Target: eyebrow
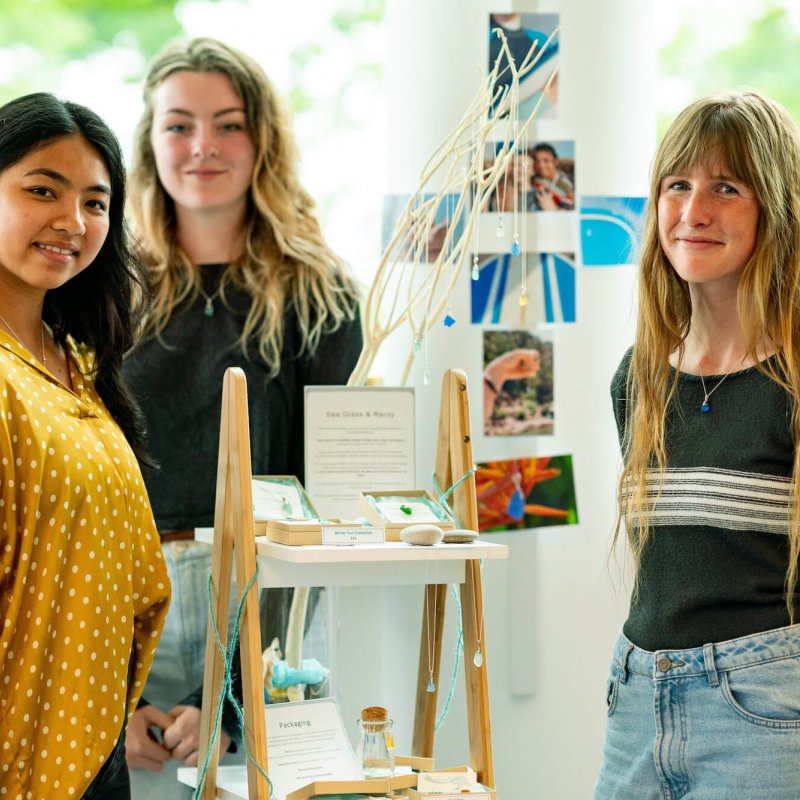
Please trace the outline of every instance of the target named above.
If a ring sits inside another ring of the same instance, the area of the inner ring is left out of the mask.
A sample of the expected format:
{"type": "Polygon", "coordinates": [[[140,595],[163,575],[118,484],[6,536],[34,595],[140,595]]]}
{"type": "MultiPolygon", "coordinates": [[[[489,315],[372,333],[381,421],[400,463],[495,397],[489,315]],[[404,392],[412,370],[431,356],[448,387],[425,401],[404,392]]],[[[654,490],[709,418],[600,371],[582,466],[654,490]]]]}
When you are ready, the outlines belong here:
{"type": "MultiPolygon", "coordinates": [[[[25,173],[24,177],[38,175],[42,175],[51,179],[65,186],[71,186],[71,181],[59,172],[46,168],[37,168],[25,173]]],[[[93,192],[99,192],[111,196],[111,188],[103,184],[97,184],[86,187],[86,191],[93,192]]]]}
{"type": "MultiPolygon", "coordinates": [[[[211,117],[217,117],[236,112],[244,114],[246,110],[242,107],[229,107],[213,113],[211,117]]],[[[164,110],[163,115],[173,113],[193,117],[195,116],[194,112],[180,108],[172,108],[164,110]]]]}

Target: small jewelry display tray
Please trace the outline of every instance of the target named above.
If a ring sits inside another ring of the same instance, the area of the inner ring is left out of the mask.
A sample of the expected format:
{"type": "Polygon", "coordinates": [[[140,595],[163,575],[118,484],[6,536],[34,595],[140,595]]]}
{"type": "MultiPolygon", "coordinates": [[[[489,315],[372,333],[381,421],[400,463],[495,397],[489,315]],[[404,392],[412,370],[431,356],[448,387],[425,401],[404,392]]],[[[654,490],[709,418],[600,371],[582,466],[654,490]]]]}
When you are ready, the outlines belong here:
{"type": "Polygon", "coordinates": [[[385,538],[387,542],[400,542],[400,531],[409,526],[424,523],[435,524],[443,530],[455,529],[455,523],[445,508],[427,490],[387,490],[362,492],[359,501],[359,510],[371,523],[385,528],[385,538]]]}

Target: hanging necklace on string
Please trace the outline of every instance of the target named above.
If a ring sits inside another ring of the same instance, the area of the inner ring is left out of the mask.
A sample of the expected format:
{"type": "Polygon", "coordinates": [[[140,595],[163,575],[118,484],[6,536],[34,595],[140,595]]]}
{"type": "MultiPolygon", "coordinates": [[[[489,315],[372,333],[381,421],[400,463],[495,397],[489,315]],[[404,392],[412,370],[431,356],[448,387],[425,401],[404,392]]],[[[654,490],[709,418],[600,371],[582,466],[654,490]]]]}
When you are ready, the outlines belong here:
{"type": "Polygon", "coordinates": [[[429,679],[426,689],[428,693],[437,692],[434,677],[436,641],[436,626],[438,595],[438,564],[434,553],[434,563],[435,567],[433,584],[428,583],[428,561],[425,562],[426,577],[425,598],[425,609],[427,641],[427,651],[429,679]],[[433,593],[433,611],[431,614],[430,603],[430,597],[433,593]]]}
{"type": "MultiPolygon", "coordinates": [[[[44,323],[42,320],[40,324],[41,342],[41,363],[45,368],[47,364],[44,340],[44,323]]],[[[12,335],[16,338],[18,342],[24,346],[35,356],[25,344],[22,339],[14,330],[5,318],[0,314],[0,319],[12,335]]]]}
{"type": "Polygon", "coordinates": [[[473,571],[473,575],[477,575],[477,579],[473,584],[473,598],[474,626],[474,632],[476,640],[476,649],[473,658],[473,663],[476,668],[482,668],[484,661],[482,650],[482,642],[484,631],[483,604],[480,604],[480,619],[478,615],[478,602],[477,600],[478,588],[482,588],[482,561],[478,561],[478,563],[473,571]]]}
{"type": "Polygon", "coordinates": [[[214,302],[217,297],[219,297],[221,289],[221,284],[211,296],[207,294],[200,285],[197,286],[198,290],[203,299],[205,300],[204,315],[208,317],[213,317],[215,313],[214,302]]]}
{"type": "Polygon", "coordinates": [[[704,397],[700,407],[700,413],[708,413],[711,409],[709,402],[709,398],[731,373],[726,373],[712,389],[708,392],[706,389],[702,372],[700,372],[701,384],[703,389],[704,397]]]}

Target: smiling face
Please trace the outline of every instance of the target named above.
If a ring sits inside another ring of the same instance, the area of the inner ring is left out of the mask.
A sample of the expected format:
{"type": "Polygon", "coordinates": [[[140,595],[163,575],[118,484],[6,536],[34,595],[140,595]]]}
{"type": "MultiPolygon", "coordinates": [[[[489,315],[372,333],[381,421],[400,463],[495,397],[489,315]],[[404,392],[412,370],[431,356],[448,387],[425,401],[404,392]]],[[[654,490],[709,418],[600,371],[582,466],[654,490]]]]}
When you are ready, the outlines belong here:
{"type": "Polygon", "coordinates": [[[658,219],[659,241],[672,267],[681,278],[691,284],[728,283],[735,287],[756,246],[759,221],[759,205],[751,187],[732,176],[724,164],[709,160],[677,174],[664,177],[661,182],[658,203],[658,219]]]}
{"type": "Polygon", "coordinates": [[[535,174],[539,177],[547,180],[551,180],[555,178],[557,173],[557,160],[555,156],[547,150],[536,150],[533,156],[535,174]]]}
{"type": "Polygon", "coordinates": [[[99,154],[79,133],[61,138],[32,151],[0,173],[0,289],[7,297],[43,292],[59,287],[91,264],[102,247],[109,229],[110,181],[107,167],[99,154]]]}
{"type": "Polygon", "coordinates": [[[150,138],[161,183],[174,202],[179,220],[186,213],[206,214],[217,212],[244,214],[255,161],[255,146],[248,126],[243,103],[227,76],[220,73],[206,73],[179,71],[168,76],[153,92],[153,120],[150,138]]]}

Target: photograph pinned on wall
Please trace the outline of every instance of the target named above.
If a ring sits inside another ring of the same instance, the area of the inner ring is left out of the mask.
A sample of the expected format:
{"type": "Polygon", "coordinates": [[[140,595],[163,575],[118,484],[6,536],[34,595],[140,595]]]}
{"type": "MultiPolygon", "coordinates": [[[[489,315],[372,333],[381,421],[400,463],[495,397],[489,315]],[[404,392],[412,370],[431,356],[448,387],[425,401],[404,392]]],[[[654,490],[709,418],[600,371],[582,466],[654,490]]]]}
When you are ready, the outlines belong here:
{"type": "MultiPolygon", "coordinates": [[[[501,57],[497,85],[506,86],[511,84],[511,74],[505,54],[501,55],[501,41],[494,31],[499,28],[506,38],[510,55],[516,68],[522,65],[532,46],[536,45],[535,56],[544,48],[537,65],[520,80],[520,91],[518,119],[527,119],[542,95],[548,80],[559,64],[560,42],[560,31],[545,48],[546,42],[559,26],[559,15],[554,13],[490,13],[489,18],[489,72],[493,69],[498,58],[501,57]]],[[[556,118],[558,113],[558,76],[555,77],[542,101],[538,115],[540,119],[556,118]]]]}
{"type": "MultiPolygon", "coordinates": [[[[428,204],[434,204],[437,194],[424,194],[422,201],[423,209],[422,213],[426,215],[432,210],[434,224],[426,241],[416,241],[410,240],[397,245],[403,248],[403,256],[397,255],[400,260],[434,263],[445,245],[453,247],[463,232],[466,207],[458,214],[460,194],[450,193],[443,196],[435,209],[428,209],[428,204]],[[448,242],[448,232],[452,227],[452,234],[448,242]]],[[[395,194],[384,196],[382,220],[382,251],[385,252],[391,243],[397,223],[410,199],[410,195],[395,194]]]]}
{"type": "MultiPolygon", "coordinates": [[[[550,140],[520,143],[514,158],[509,161],[505,174],[499,181],[487,204],[482,210],[491,213],[506,212],[571,211],[575,210],[575,175],[576,165],[574,140],[550,140]]],[[[484,151],[484,169],[491,169],[498,154],[505,147],[502,142],[486,143],[484,151]]]]}
{"type": "Polygon", "coordinates": [[[553,340],[549,333],[534,333],[524,330],[484,331],[483,338],[484,355],[483,364],[484,434],[488,436],[552,435],[554,430],[553,340]]]}
{"type": "Polygon", "coordinates": [[[571,454],[484,462],[479,464],[475,475],[479,525],[479,532],[486,533],[578,524],[578,513],[571,454]]]}
{"type": "Polygon", "coordinates": [[[482,254],[478,256],[477,270],[473,269],[471,282],[471,323],[476,324],[491,324],[532,326],[542,323],[572,323],[576,321],[576,282],[574,253],[530,253],[513,256],[508,253],[498,254],[482,254]],[[525,302],[521,303],[522,272],[523,261],[525,265],[525,302]]]}
{"type": "Polygon", "coordinates": [[[598,196],[581,196],[580,201],[580,224],[581,258],[583,266],[589,267],[600,266],[618,266],[632,264],[636,261],[643,224],[646,198],[642,197],[598,196]]]}

